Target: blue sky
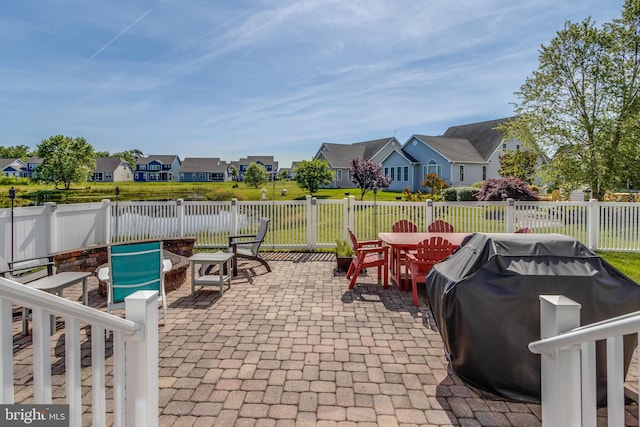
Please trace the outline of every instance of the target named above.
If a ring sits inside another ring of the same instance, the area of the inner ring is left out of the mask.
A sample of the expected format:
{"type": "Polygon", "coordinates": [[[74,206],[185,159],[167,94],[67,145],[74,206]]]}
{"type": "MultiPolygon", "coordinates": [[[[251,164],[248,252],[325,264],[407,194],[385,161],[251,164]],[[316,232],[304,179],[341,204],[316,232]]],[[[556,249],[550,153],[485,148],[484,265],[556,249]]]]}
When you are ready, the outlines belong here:
{"type": "Polygon", "coordinates": [[[578,22],[590,15],[599,25],[620,16],[624,0],[298,0],[193,0],[92,0],[5,1],[0,20],[0,146],[26,145],[34,149],[42,140],[57,134],[85,137],[95,149],[116,152],[136,148],[147,154],[175,154],[184,157],[218,157],[229,162],[250,155],[273,155],[283,168],[295,160],[311,159],[323,142],[346,143],[396,136],[402,144],[413,134],[440,135],[450,126],[511,116],[513,112],[514,93],[537,66],[539,46],[548,43],[567,21],[578,22]]]}

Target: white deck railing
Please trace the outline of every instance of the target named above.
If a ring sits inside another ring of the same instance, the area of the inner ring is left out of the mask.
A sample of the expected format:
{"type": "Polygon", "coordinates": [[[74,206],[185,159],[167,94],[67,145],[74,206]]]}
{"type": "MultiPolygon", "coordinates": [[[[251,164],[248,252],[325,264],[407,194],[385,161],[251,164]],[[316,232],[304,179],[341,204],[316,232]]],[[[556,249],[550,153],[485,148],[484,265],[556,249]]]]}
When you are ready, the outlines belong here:
{"type": "Polygon", "coordinates": [[[115,426],[158,426],[158,359],[157,292],[139,291],[126,299],[126,320],[6,279],[0,278],[0,404],[14,404],[13,337],[13,314],[12,304],[32,308],[33,382],[33,404],[52,404],[52,392],[50,315],[55,314],[64,317],[66,402],[69,406],[70,426],[82,426],[82,396],[81,347],[82,343],[81,324],[90,324],[92,395],[91,407],[92,415],[91,426],[106,426],[106,411],[105,347],[106,331],[113,331],[113,422],[115,426]]]}
{"type": "Polygon", "coordinates": [[[625,426],[625,407],[624,384],[625,365],[623,347],[623,336],[640,333],[640,312],[636,312],[588,325],[580,327],[580,305],[572,300],[562,296],[540,296],[541,332],[542,339],[529,344],[530,351],[541,355],[542,405],[542,422],[544,427],[597,426],[597,410],[596,341],[606,340],[607,415],[609,427],[625,426]]]}
{"type": "Polygon", "coordinates": [[[594,200],[583,202],[450,202],[359,201],[353,196],[339,200],[320,200],[308,196],[305,200],[285,201],[266,201],[186,202],[181,200],[157,202],[114,202],[106,200],[100,203],[61,205],[49,203],[45,206],[15,208],[13,216],[10,209],[0,209],[0,234],[6,237],[0,241],[0,254],[5,260],[35,258],[62,251],[133,240],[196,236],[196,248],[225,248],[230,234],[245,234],[255,232],[262,216],[272,219],[262,249],[314,250],[334,247],[337,239],[348,240],[347,229],[349,225],[361,239],[376,239],[378,232],[390,230],[393,223],[400,219],[409,219],[424,231],[433,219],[445,219],[459,232],[512,232],[520,228],[530,228],[536,233],[559,233],[573,237],[594,250],[640,251],[640,203],[600,202],[594,200]]]}

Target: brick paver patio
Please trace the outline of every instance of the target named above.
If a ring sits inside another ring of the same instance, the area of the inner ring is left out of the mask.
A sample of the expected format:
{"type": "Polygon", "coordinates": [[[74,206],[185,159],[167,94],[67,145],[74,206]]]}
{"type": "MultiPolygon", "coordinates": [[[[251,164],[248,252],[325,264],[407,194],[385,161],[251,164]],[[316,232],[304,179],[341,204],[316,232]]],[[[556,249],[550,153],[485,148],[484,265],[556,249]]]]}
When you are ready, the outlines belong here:
{"type": "MultiPolygon", "coordinates": [[[[332,257],[305,254],[273,255],[270,262],[273,270],[270,274],[257,263],[241,263],[240,274],[222,297],[211,287],[196,291],[195,297],[190,296],[190,283],[168,294],[168,324],[160,328],[159,359],[159,380],[160,426],[540,426],[540,406],[508,401],[481,393],[468,386],[448,368],[441,339],[422,295],[420,308],[413,307],[411,294],[378,285],[375,273],[360,276],[355,289],[349,290],[344,275],[335,275],[332,257]]],[[[31,337],[20,337],[17,319],[14,323],[16,364],[16,403],[32,402],[31,337]]],[[[51,339],[56,343],[53,384],[59,386],[64,383],[63,334],[61,329],[51,339]]],[[[97,293],[97,281],[91,280],[90,305],[105,310],[106,300],[97,293]]],[[[84,425],[90,425],[90,392],[86,387],[84,425]]],[[[637,405],[628,405],[628,425],[637,425],[637,405]]],[[[64,388],[56,387],[53,394],[56,403],[64,403],[64,388]]],[[[66,297],[79,301],[81,291],[71,287],[66,297]]],[[[87,365],[85,382],[90,385],[88,348],[82,365],[87,365]]]]}

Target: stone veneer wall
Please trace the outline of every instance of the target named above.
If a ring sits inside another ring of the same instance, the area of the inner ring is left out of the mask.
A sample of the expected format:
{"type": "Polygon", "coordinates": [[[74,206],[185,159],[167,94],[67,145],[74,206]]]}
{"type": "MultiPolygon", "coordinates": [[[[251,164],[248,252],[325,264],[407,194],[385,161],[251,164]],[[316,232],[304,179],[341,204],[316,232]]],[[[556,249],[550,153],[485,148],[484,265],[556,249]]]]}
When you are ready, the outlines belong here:
{"type": "MultiPolygon", "coordinates": [[[[60,252],[53,254],[53,261],[58,272],[71,271],[75,271],[94,272],[97,267],[108,262],[108,245],[99,245],[81,249],[60,252]]],[[[163,248],[175,254],[187,257],[193,256],[193,249],[196,239],[195,237],[184,237],[182,238],[170,238],[162,239],[163,243],[163,248]]],[[[125,242],[129,244],[135,242],[125,242]]],[[[136,243],[141,242],[145,241],[136,241],[136,243]]],[[[147,241],[156,241],[152,239],[147,241]]]]}

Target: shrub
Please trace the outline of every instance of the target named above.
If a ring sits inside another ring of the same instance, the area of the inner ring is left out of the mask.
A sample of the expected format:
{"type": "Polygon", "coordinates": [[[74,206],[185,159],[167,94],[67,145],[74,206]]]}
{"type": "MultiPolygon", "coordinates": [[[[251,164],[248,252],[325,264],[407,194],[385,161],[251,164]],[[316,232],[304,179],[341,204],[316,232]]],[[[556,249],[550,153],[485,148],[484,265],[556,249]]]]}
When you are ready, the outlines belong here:
{"type": "Polygon", "coordinates": [[[480,191],[480,189],[472,187],[460,187],[458,188],[457,189],[457,201],[477,201],[477,197],[476,196],[480,191]]]}
{"type": "Polygon", "coordinates": [[[455,188],[446,188],[442,190],[441,191],[442,199],[445,201],[456,201],[457,199],[457,189],[455,188]]]}
{"type": "Polygon", "coordinates": [[[517,178],[511,177],[506,178],[487,179],[482,187],[478,196],[478,200],[483,201],[503,201],[509,198],[522,201],[537,201],[538,197],[525,182],[517,178]]]}

